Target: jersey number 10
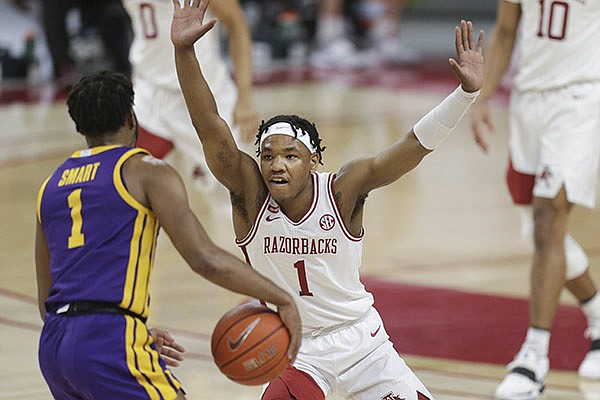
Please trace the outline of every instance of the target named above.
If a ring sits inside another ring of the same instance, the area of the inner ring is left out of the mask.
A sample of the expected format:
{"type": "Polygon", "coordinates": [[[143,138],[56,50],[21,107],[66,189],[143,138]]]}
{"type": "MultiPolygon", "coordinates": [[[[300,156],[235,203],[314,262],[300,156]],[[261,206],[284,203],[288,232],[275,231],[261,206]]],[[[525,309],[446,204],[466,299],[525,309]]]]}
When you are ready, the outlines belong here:
{"type": "Polygon", "coordinates": [[[546,0],[539,0],[540,12],[539,22],[537,36],[541,38],[546,37],[552,40],[564,40],[566,35],[567,23],[569,11],[569,4],[563,1],[551,1],[546,11],[546,0]],[[547,21],[547,26],[543,25],[547,21]]]}

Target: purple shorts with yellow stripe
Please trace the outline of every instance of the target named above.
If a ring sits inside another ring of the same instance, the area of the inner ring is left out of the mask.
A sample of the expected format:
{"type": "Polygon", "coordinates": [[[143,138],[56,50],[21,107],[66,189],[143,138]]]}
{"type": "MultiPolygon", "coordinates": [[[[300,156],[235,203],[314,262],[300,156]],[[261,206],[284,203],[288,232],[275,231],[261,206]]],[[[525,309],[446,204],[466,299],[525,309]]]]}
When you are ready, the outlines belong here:
{"type": "Polygon", "coordinates": [[[73,316],[64,316],[48,313],[40,338],[39,351],[39,361],[42,373],[54,397],[61,400],[104,399],[146,399],[169,400],[176,399],[182,385],[166,367],[152,343],[152,339],[146,325],[140,320],[131,316],[116,314],[89,314],[73,316]]]}

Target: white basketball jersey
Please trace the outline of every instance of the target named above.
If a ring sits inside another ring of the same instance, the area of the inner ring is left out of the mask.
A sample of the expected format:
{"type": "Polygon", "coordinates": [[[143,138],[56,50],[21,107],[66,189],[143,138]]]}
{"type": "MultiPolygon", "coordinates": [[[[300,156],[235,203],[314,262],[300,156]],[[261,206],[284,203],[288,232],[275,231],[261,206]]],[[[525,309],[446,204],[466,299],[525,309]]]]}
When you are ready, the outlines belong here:
{"type": "Polygon", "coordinates": [[[519,42],[516,55],[517,65],[517,73],[514,84],[518,90],[543,90],[561,87],[573,83],[600,80],[600,0],[506,0],[513,3],[520,3],[522,11],[519,42]]]}
{"type": "Polygon", "coordinates": [[[237,242],[250,264],[258,271],[292,294],[300,311],[303,325],[303,333],[314,333],[324,328],[328,328],[358,319],[364,315],[373,304],[373,297],[364,287],[359,278],[359,270],[362,258],[362,234],[358,237],[351,234],[344,225],[334,199],[332,187],[335,173],[311,173],[314,191],[312,204],[306,214],[297,223],[289,220],[274,200],[269,195],[260,210],[255,222],[247,237],[237,242]]]}
{"type": "MultiPolygon", "coordinates": [[[[123,3],[131,19],[134,37],[129,56],[135,76],[158,86],[179,90],[174,59],[174,49],[170,37],[170,29],[173,13],[173,0],[124,0],[123,3]]],[[[195,48],[203,73],[213,93],[220,93],[224,92],[223,85],[233,86],[227,89],[235,90],[226,64],[220,53],[218,25],[196,43],[195,48]]],[[[204,21],[208,21],[213,17],[207,13],[204,21]]]]}

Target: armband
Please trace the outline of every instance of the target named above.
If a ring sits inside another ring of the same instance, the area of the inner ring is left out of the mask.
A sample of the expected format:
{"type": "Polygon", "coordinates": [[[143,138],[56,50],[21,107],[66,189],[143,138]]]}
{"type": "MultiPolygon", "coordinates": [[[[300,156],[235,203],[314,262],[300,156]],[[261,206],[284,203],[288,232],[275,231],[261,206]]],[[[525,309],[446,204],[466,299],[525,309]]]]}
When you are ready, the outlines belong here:
{"type": "Polygon", "coordinates": [[[464,91],[460,85],[438,105],[430,111],[414,125],[413,130],[418,140],[426,149],[433,150],[454,130],[470,106],[478,97],[479,91],[469,93],[464,91]]]}

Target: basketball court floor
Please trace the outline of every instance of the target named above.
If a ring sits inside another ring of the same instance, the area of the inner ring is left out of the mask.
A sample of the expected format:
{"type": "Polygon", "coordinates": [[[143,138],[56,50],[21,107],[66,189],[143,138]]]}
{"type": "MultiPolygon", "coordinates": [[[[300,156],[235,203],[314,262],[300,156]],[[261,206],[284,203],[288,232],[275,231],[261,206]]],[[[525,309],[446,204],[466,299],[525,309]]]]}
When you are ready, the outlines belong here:
{"type": "MultiPolygon", "coordinates": [[[[520,239],[520,220],[505,188],[504,175],[507,160],[506,95],[499,95],[494,102],[494,118],[497,128],[490,155],[483,155],[472,141],[468,117],[443,145],[400,181],[372,193],[366,202],[363,274],[365,286],[371,291],[397,349],[438,400],[492,399],[495,388],[505,374],[505,365],[518,349],[527,327],[527,302],[530,247],[520,239]]],[[[3,89],[0,99],[0,189],[0,355],[0,399],[42,400],[51,398],[37,366],[37,342],[42,324],[37,311],[33,248],[37,188],[64,158],[85,145],[67,115],[64,99],[48,88],[25,91],[3,89]]],[[[326,148],[322,170],[336,170],[349,158],[376,153],[409,130],[413,124],[457,85],[446,64],[422,68],[375,68],[351,72],[334,71],[320,72],[301,68],[258,75],[255,95],[261,118],[280,113],[296,113],[316,122],[326,148]]],[[[160,238],[152,286],[152,308],[149,324],[169,330],[187,349],[185,362],[173,371],[184,384],[189,399],[240,400],[259,399],[260,387],[245,387],[229,381],[219,373],[210,356],[210,333],[218,318],[244,299],[206,282],[187,267],[164,234],[160,238]]],[[[583,337],[584,318],[571,297],[564,293],[551,343],[552,370],[547,380],[546,400],[600,400],[600,383],[580,381],[575,371],[589,344],[583,337]]],[[[226,207],[210,205],[215,196],[198,193],[189,185],[192,206],[215,241],[235,254],[242,255],[235,246],[226,207]]],[[[592,273],[600,283],[600,216],[591,210],[574,209],[569,232],[589,251],[592,273]]]]}

